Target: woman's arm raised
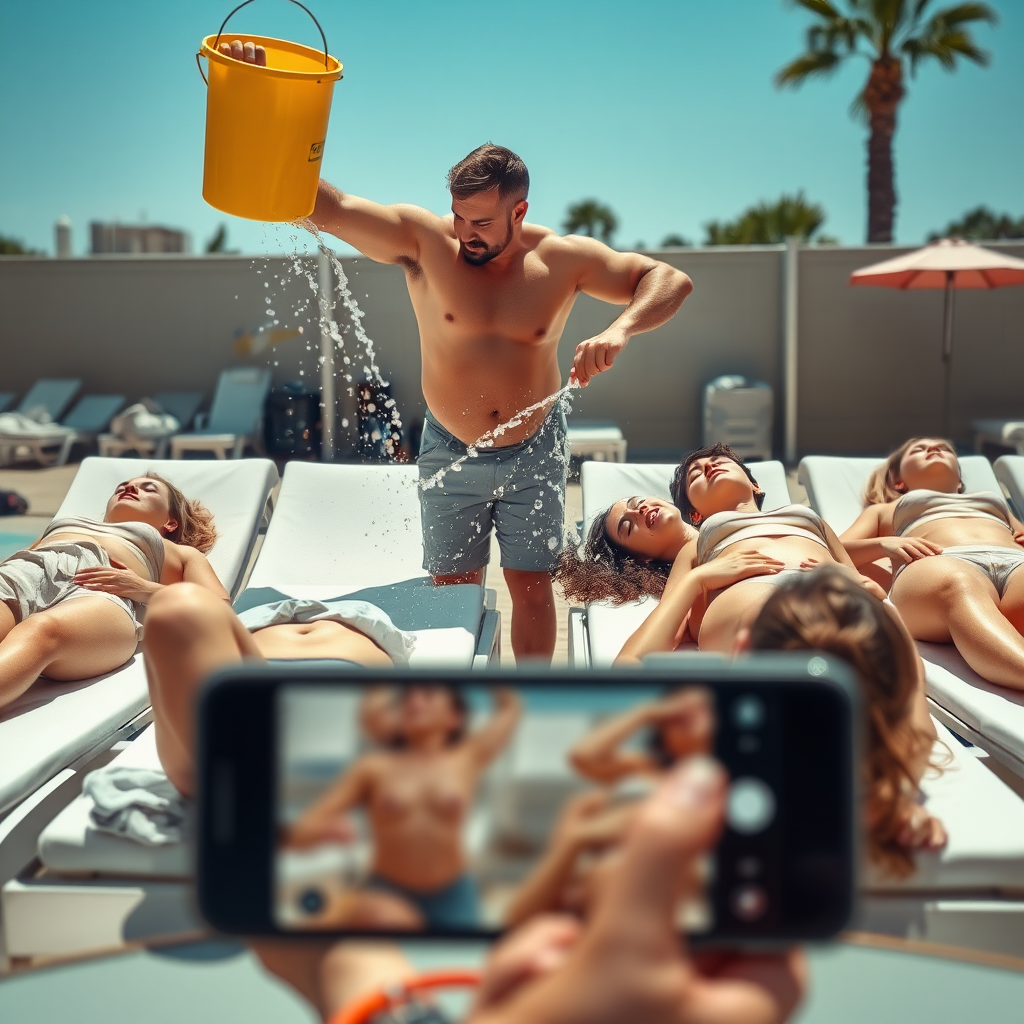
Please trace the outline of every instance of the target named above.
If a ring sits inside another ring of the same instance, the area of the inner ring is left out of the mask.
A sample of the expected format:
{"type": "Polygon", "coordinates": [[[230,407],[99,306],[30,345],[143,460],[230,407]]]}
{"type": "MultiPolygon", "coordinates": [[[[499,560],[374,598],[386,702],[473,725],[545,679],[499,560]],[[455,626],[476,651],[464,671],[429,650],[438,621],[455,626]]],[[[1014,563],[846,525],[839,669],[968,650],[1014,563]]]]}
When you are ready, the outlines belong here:
{"type": "Polygon", "coordinates": [[[469,735],[466,741],[478,766],[484,768],[500,755],[510,740],[519,721],[522,709],[520,700],[513,690],[504,687],[493,690],[494,711],[484,725],[469,735]]]}

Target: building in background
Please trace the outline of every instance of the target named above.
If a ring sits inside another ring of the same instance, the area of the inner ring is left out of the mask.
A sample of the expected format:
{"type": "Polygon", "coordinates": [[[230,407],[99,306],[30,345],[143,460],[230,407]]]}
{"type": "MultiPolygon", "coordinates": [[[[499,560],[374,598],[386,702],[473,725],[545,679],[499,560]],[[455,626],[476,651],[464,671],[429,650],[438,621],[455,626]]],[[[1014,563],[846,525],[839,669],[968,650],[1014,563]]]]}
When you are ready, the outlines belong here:
{"type": "Polygon", "coordinates": [[[190,251],[190,239],[187,233],[179,230],[152,225],[133,225],[113,224],[93,221],[90,225],[91,239],[91,255],[112,254],[184,253],[190,251]]]}
{"type": "Polygon", "coordinates": [[[60,215],[55,222],[55,253],[57,258],[68,259],[72,257],[72,223],[69,217],[65,215],[60,215]]]}

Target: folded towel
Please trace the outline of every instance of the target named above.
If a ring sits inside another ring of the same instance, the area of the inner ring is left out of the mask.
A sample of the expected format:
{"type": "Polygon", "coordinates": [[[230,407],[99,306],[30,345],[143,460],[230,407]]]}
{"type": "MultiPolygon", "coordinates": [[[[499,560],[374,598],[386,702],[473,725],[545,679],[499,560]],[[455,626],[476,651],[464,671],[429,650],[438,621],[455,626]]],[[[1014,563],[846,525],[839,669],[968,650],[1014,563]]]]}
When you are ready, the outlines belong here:
{"type": "Polygon", "coordinates": [[[390,656],[395,665],[407,666],[415,646],[415,636],[395,627],[390,617],[380,608],[366,601],[335,599],[324,602],[312,599],[289,598],[251,608],[239,614],[240,621],[250,633],[272,625],[302,623],[323,620],[335,621],[352,627],[368,636],[390,656]]]}
{"type": "Polygon", "coordinates": [[[129,443],[170,437],[179,430],[181,425],[175,417],[164,412],[160,406],[151,399],[145,398],[141,402],[131,405],[112,419],[110,425],[110,432],[129,443]]]}
{"type": "Polygon", "coordinates": [[[31,416],[16,412],[0,413],[0,435],[8,437],[62,437],[71,432],[69,428],[50,422],[41,422],[31,416]]]}
{"type": "Polygon", "coordinates": [[[97,829],[121,836],[147,846],[162,846],[181,842],[187,821],[187,801],[170,782],[162,771],[112,764],[87,774],[83,784],[83,793],[94,802],[89,815],[97,829]]]}

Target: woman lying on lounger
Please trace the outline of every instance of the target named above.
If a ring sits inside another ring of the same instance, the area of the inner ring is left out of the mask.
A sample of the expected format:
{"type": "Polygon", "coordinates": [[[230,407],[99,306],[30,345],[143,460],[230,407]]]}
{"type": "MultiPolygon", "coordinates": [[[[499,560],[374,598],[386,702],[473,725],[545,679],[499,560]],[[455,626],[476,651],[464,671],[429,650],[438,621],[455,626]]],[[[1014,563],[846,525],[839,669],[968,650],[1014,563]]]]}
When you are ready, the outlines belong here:
{"type": "MultiPolygon", "coordinates": [[[[836,565],[794,574],[773,591],[748,630],[743,630],[737,638],[735,650],[822,650],[848,661],[862,685],[868,717],[867,755],[864,776],[869,852],[875,862],[898,877],[914,870],[909,850],[940,848],[946,841],[944,829],[918,802],[919,782],[929,766],[936,735],[925,702],[923,671],[913,642],[898,616],[836,565]]],[[[678,749],[686,737],[699,736],[700,706],[690,701],[661,701],[608,721],[576,745],[571,758],[581,775],[608,785],[635,774],[659,776],[675,760],[657,754],[678,749]],[[646,733],[649,753],[624,749],[631,736],[646,733]]],[[[672,633],[664,632],[661,646],[650,642],[634,649],[636,657],[666,649],[672,633]]]]}
{"type": "MultiPolygon", "coordinates": [[[[334,789],[328,795],[331,807],[315,805],[287,839],[294,845],[304,845],[338,835],[338,820],[346,807],[367,804],[376,835],[373,889],[367,888],[338,908],[345,919],[320,923],[385,930],[416,929],[425,921],[416,899],[436,897],[444,912],[460,913],[471,904],[472,892],[464,877],[463,826],[481,774],[510,738],[520,712],[514,695],[499,690],[494,714],[483,727],[463,737],[464,713],[447,690],[409,690],[398,709],[381,707],[379,690],[362,707],[361,725],[375,741],[389,748],[369,756],[344,775],[358,777],[359,789],[350,805],[348,789],[336,804],[334,789]]],[[[253,608],[239,615],[199,587],[183,585],[158,594],[148,610],[144,648],[160,761],[172,784],[188,798],[195,794],[194,716],[198,693],[205,679],[216,670],[245,661],[331,660],[341,664],[385,667],[408,660],[408,635],[395,628],[381,611],[374,623],[366,616],[347,615],[343,604],[291,601],[253,608]],[[274,609],[285,607],[295,612],[294,621],[284,623],[274,609]],[[302,613],[305,606],[320,618],[302,613]]]]}
{"type": "Polygon", "coordinates": [[[191,580],[223,601],[228,596],[205,556],[217,539],[211,513],[197,501],[186,499],[179,489],[154,473],[120,483],[107,503],[103,522],[70,515],[53,521],[32,548],[15,553],[0,564],[0,708],[14,700],[41,675],[62,681],[87,678],[117,669],[133,655],[142,632],[143,611],[150,600],[166,586],[191,580]]]}
{"type": "Polygon", "coordinates": [[[933,438],[914,438],[899,447],[871,477],[866,497],[868,507],[841,538],[855,561],[862,564],[888,556],[894,571],[891,596],[915,640],[954,644],[972,669],[989,681],[1024,689],[1024,572],[1017,571],[1024,563],[1024,525],[1012,516],[1003,495],[991,492],[964,493],[956,452],[950,442],[933,438]]]}
{"type": "Polygon", "coordinates": [[[739,632],[751,623],[778,584],[816,564],[837,564],[884,597],[877,585],[860,576],[832,529],[811,509],[797,504],[762,513],[763,493],[743,461],[725,444],[715,444],[692,452],[677,469],[673,485],[676,507],[661,499],[636,497],[620,500],[593,524],[581,559],[573,550],[566,554],[554,576],[570,598],[587,602],[609,597],[622,602],[646,593],[662,596],[660,605],[622,650],[626,657],[645,647],[670,650],[690,637],[703,649],[729,652],[739,632]],[[667,648],[661,635],[669,628],[675,639],[667,648]]]}

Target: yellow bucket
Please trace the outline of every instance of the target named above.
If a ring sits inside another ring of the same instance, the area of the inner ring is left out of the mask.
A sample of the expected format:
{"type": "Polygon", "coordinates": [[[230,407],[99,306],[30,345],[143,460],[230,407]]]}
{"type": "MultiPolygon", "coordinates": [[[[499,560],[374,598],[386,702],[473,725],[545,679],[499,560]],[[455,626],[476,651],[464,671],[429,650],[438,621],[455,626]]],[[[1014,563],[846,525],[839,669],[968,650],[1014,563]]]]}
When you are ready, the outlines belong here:
{"type": "Polygon", "coordinates": [[[235,216],[266,221],[289,221],[309,216],[314,208],[335,81],[342,77],[342,64],[327,53],[326,40],[322,51],[284,40],[252,35],[225,35],[221,32],[203,39],[198,56],[207,57],[209,74],[204,167],[203,197],[211,206],[235,216]],[[248,64],[219,53],[218,45],[237,39],[263,46],[267,54],[267,67],[248,64]]]}

